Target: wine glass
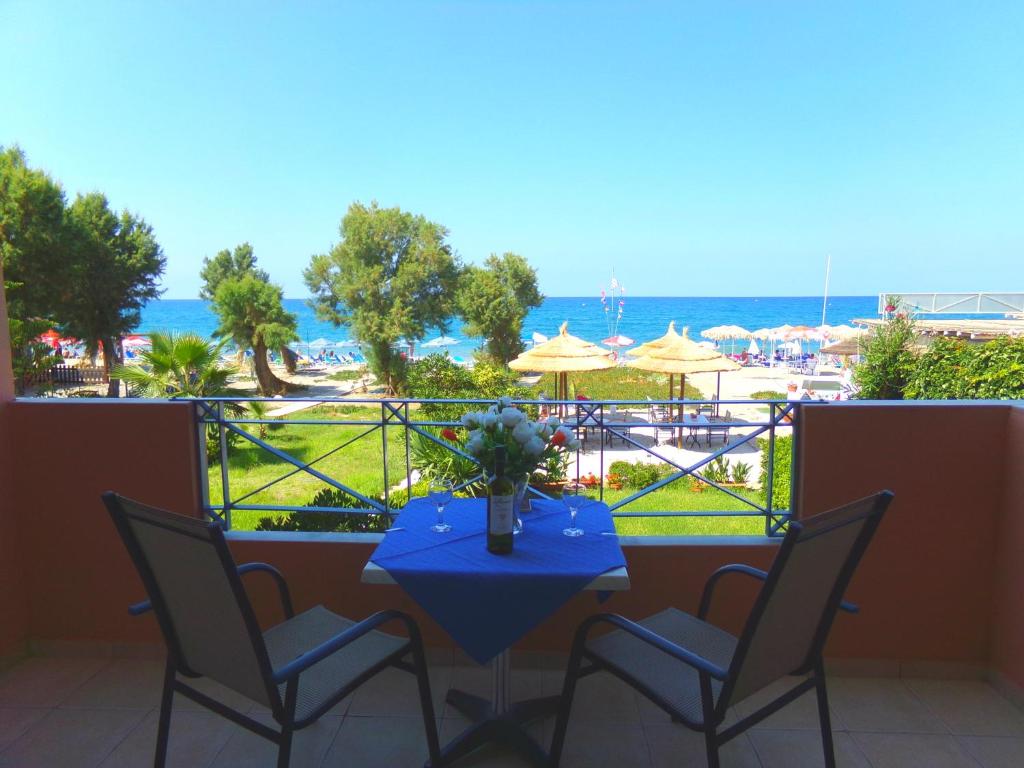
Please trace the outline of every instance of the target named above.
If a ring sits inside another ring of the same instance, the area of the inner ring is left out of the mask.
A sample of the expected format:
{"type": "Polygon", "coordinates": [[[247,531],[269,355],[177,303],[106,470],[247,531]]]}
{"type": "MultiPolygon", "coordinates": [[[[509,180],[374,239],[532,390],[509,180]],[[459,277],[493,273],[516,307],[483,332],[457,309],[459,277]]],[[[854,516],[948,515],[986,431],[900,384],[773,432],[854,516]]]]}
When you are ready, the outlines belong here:
{"type": "Polygon", "coordinates": [[[452,526],[444,521],[444,508],[451,501],[453,494],[453,489],[451,481],[443,479],[435,479],[430,481],[428,489],[428,497],[435,503],[437,511],[437,523],[430,528],[431,531],[439,533],[446,533],[452,530],[452,526]]]}
{"type": "Polygon", "coordinates": [[[570,537],[578,537],[583,535],[584,531],[576,526],[576,518],[579,510],[587,501],[585,494],[587,490],[586,486],[578,482],[569,482],[564,487],[562,496],[562,500],[568,511],[570,516],[570,527],[563,529],[563,535],[570,537]]]}

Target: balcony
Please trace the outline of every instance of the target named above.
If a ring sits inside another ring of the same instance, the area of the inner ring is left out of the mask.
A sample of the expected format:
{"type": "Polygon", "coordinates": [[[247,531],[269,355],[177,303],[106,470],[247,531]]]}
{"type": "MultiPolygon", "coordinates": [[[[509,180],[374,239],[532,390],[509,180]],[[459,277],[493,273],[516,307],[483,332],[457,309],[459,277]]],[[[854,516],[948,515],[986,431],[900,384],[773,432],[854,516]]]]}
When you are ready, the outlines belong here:
{"type": "MultiPolygon", "coordinates": [[[[845,403],[805,406],[799,417],[794,515],[798,517],[887,486],[897,497],[849,592],[864,612],[839,618],[826,651],[834,676],[833,705],[841,765],[1011,765],[1024,750],[1021,705],[1024,686],[1024,572],[1018,560],[1024,537],[1024,406],[1004,403],[845,403]]],[[[0,402],[3,501],[0,507],[0,655],[7,670],[0,678],[0,765],[134,765],[148,762],[159,636],[152,620],[129,618],[124,607],[141,596],[141,587],[98,499],[109,488],[172,509],[200,514],[205,502],[194,406],[175,402],[33,401],[0,402]]],[[[357,619],[387,605],[407,610],[420,620],[434,659],[435,695],[441,695],[453,676],[481,685],[480,673],[453,654],[449,638],[396,587],[361,585],[359,575],[377,539],[369,534],[238,533],[230,534],[236,559],[272,561],[287,575],[300,605],[319,603],[357,619]]],[[[607,607],[628,616],[646,616],[672,604],[693,611],[706,575],[725,562],[769,563],[776,543],[769,536],[636,538],[623,540],[633,588],[612,598],[607,607]]],[[[659,720],[629,692],[598,676],[572,728],[565,765],[686,765],[685,757],[699,754],[699,740],[680,727],[659,720]]],[[[312,754],[305,764],[416,765],[422,738],[401,716],[409,698],[398,682],[383,678],[298,743],[312,754]]],[[[817,765],[819,747],[801,702],[771,718],[726,752],[726,765],[817,765]]],[[[559,663],[574,626],[594,608],[593,599],[579,596],[520,643],[521,687],[555,690],[559,663]]],[[[245,757],[263,746],[200,712],[180,716],[178,759],[189,765],[254,764],[245,757]]],[[[739,584],[724,590],[719,622],[734,627],[749,605],[750,592],[739,584]]],[[[257,584],[252,595],[262,617],[274,616],[273,595],[257,584]]],[[[494,753],[474,756],[466,765],[516,764],[494,753]]],[[[445,737],[460,725],[439,709],[445,737]]]]}

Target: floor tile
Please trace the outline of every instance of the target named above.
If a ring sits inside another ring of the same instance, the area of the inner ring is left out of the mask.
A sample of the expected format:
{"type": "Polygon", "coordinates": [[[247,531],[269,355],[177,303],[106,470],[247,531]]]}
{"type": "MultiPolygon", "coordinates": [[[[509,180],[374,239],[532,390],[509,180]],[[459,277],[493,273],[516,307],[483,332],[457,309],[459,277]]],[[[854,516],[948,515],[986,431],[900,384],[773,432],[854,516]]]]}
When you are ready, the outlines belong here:
{"type": "Polygon", "coordinates": [[[116,709],[106,710],[68,710],[54,709],[4,750],[0,755],[0,766],[16,768],[83,768],[95,766],[111,752],[148,713],[143,710],[116,709]]]}
{"type": "Polygon", "coordinates": [[[28,659],[9,670],[0,677],[0,707],[8,706],[21,708],[44,707],[55,707],[106,665],[109,660],[80,658],[53,658],[35,657],[28,659]]]}
{"type": "MultiPolygon", "coordinates": [[[[207,768],[232,736],[233,724],[216,713],[179,710],[172,713],[167,758],[167,768],[207,768]]],[[[152,764],[156,744],[159,713],[153,709],[147,716],[117,747],[101,764],[101,768],[130,768],[152,764]]]]}
{"type": "Polygon", "coordinates": [[[850,731],[891,732],[908,733],[948,733],[948,729],[900,679],[837,678],[829,682],[829,697],[831,709],[838,714],[843,726],[850,731]]]}
{"type": "MultiPolygon", "coordinates": [[[[634,690],[628,685],[612,675],[604,672],[599,672],[577,680],[571,711],[573,720],[613,720],[620,723],[640,724],[640,713],[634,690]]],[[[544,695],[561,695],[564,676],[560,673],[549,673],[542,676],[544,695]]]]}
{"type": "Polygon", "coordinates": [[[987,683],[981,681],[955,680],[912,679],[905,681],[910,689],[923,701],[927,708],[945,724],[952,733],[960,735],[1024,737],[1024,714],[987,683]]]}
{"type": "MultiPolygon", "coordinates": [[[[421,714],[420,702],[416,677],[412,674],[395,668],[387,668],[355,690],[346,715],[363,716],[417,716],[421,714]]],[[[430,668],[429,677],[435,718],[440,717],[443,711],[443,705],[451,677],[451,668],[442,666],[430,668]]]]}
{"type": "Polygon", "coordinates": [[[114,660],[69,694],[59,706],[63,708],[125,708],[146,709],[159,706],[165,665],[159,662],[136,660],[114,660]]]}
{"type": "MultiPolygon", "coordinates": [[[[196,679],[186,678],[180,678],[182,682],[230,708],[243,713],[250,713],[257,707],[258,703],[240,693],[208,678],[201,677],[196,679]]],[[[184,710],[209,712],[207,708],[180,693],[175,693],[173,701],[174,710],[182,709],[184,710]]]]}
{"type": "Polygon", "coordinates": [[[560,765],[564,768],[648,768],[652,765],[644,729],[639,723],[623,723],[606,720],[573,720],[569,724],[560,765]]]}
{"type": "MultiPolygon", "coordinates": [[[[461,759],[455,764],[455,768],[531,768],[530,763],[512,750],[496,745],[486,745],[461,759]]],[[[440,733],[440,740],[442,748],[458,736],[467,726],[465,719],[461,717],[457,719],[447,719],[442,722],[440,733]]],[[[546,736],[549,730],[545,723],[532,723],[526,729],[546,753],[549,746],[546,736]]]]}
{"type": "Polygon", "coordinates": [[[50,710],[41,708],[30,709],[0,708],[0,749],[9,744],[23,734],[35,723],[47,715],[50,710]]]}
{"type": "Polygon", "coordinates": [[[868,759],[873,768],[979,768],[978,764],[957,742],[951,735],[931,734],[863,733],[853,733],[852,735],[858,746],[868,759]]]}
{"type": "MultiPolygon", "coordinates": [[[[211,768],[273,768],[276,764],[278,752],[277,745],[257,734],[232,724],[227,742],[211,764],[211,768]]],[[[317,768],[322,762],[337,734],[342,722],[342,718],[326,716],[294,734],[292,746],[291,768],[317,768]]],[[[276,724],[268,714],[251,714],[254,719],[276,728],[276,724]]]]}
{"type": "MultiPolygon", "coordinates": [[[[659,723],[643,725],[648,745],[653,768],[677,768],[681,766],[696,768],[706,768],[706,752],[704,735],[678,724],[659,723]]],[[[741,734],[722,747],[719,752],[721,768],[760,768],[761,764],[747,734],[741,734]]]]}
{"type": "MultiPolygon", "coordinates": [[[[820,733],[806,730],[751,730],[749,735],[763,768],[818,768],[825,766],[823,749],[820,733]]],[[[834,752],[838,768],[872,768],[849,733],[842,732],[833,733],[834,752]]]]}
{"type": "Polygon", "coordinates": [[[363,768],[420,768],[428,758],[428,749],[422,719],[415,717],[350,716],[345,718],[322,764],[324,768],[348,768],[349,766],[363,768]]]}
{"type": "Polygon", "coordinates": [[[996,737],[982,737],[973,736],[957,738],[961,745],[983,768],[1020,768],[1024,763],[1024,738],[996,737]]]}
{"type": "MultiPolygon", "coordinates": [[[[816,694],[813,689],[804,693],[798,698],[772,715],[753,726],[754,729],[799,730],[811,730],[818,731],[820,727],[816,694]]],[[[799,684],[801,678],[787,677],[772,684],[735,705],[734,709],[740,718],[747,717],[799,684]]],[[[845,729],[841,718],[837,713],[834,705],[829,705],[832,731],[840,731],[845,729]]]]}

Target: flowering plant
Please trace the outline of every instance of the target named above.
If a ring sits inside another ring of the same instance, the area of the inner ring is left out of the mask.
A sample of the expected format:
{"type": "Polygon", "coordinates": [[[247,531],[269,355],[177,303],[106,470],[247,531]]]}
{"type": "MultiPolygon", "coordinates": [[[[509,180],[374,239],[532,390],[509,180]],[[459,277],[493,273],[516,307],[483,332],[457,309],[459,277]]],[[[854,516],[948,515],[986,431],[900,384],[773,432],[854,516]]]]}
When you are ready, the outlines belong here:
{"type": "Polygon", "coordinates": [[[525,479],[537,468],[559,458],[563,452],[577,450],[580,444],[573,431],[554,416],[538,421],[531,421],[524,412],[511,404],[511,398],[503,397],[485,411],[465,413],[462,417],[462,425],[469,431],[464,445],[465,451],[478,460],[490,475],[495,471],[495,447],[504,446],[506,450],[506,475],[516,479],[525,479]]]}

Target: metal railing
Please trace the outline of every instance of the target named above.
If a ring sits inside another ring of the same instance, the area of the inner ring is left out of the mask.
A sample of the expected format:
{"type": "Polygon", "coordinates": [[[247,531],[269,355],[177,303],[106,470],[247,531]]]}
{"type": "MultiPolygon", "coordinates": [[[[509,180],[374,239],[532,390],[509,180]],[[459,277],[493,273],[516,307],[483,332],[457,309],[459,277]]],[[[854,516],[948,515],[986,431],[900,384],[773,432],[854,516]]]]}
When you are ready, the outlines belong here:
{"type": "MultiPolygon", "coordinates": [[[[395,514],[412,497],[415,478],[413,440],[426,441],[479,466],[474,458],[437,434],[443,428],[461,428],[460,421],[429,416],[439,409],[465,411],[486,409],[494,400],[301,398],[279,399],[247,398],[212,398],[195,401],[200,428],[200,479],[206,513],[230,530],[233,512],[395,514]],[[379,440],[381,494],[354,487],[325,470],[325,463],[360,441],[379,440]],[[353,499],[351,506],[315,506],[290,503],[255,503],[255,498],[301,473],[353,499]],[[290,430],[323,424],[347,429],[330,447],[312,458],[299,457],[275,444],[271,434],[260,436],[262,430],[287,426],[290,430]],[[259,447],[283,472],[253,487],[251,482],[236,482],[248,469],[231,461],[237,446],[246,443],[259,447]],[[293,408],[302,402],[318,409],[309,417],[300,409],[283,418],[254,415],[247,404],[255,401],[293,408]],[[211,498],[211,476],[220,482],[219,501],[211,498]],[[216,453],[216,462],[206,460],[211,446],[216,453]]],[[[659,517],[762,517],[766,536],[778,535],[791,515],[798,466],[795,441],[790,455],[788,505],[783,510],[774,506],[776,444],[780,434],[792,435],[797,428],[800,403],[775,400],[686,401],[672,400],[615,400],[593,401],[516,400],[515,404],[536,413],[553,412],[577,432],[582,445],[570,458],[569,478],[586,479],[585,467],[597,467],[595,491],[605,501],[608,467],[616,458],[660,463],[663,477],[622,497],[607,501],[616,518],[659,517]],[[687,510],[627,510],[633,503],[673,484],[688,481],[695,487],[715,489],[734,502],[735,509],[687,510]],[[720,457],[742,452],[754,453],[759,442],[768,455],[759,489],[745,492],[729,483],[709,477],[709,468],[720,457]],[[755,406],[763,418],[719,418],[715,414],[755,406]],[[715,436],[723,439],[719,447],[711,447],[715,436]]],[[[482,473],[464,479],[455,489],[460,490],[484,478],[482,473]]],[[[528,492],[534,497],[551,498],[541,490],[531,486],[528,492]]]]}

